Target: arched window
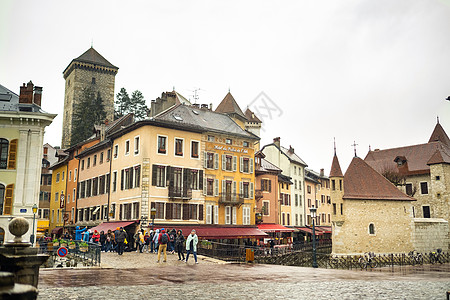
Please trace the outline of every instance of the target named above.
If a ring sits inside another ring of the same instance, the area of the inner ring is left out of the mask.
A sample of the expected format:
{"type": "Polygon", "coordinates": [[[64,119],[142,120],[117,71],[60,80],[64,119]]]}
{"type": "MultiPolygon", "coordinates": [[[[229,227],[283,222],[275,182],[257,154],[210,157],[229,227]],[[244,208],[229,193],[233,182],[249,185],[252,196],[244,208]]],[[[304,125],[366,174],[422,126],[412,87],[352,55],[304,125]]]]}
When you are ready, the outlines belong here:
{"type": "Polygon", "coordinates": [[[373,223],[370,223],[369,226],[369,234],[371,235],[375,235],[375,227],[373,223]]]}
{"type": "Polygon", "coordinates": [[[0,138],[0,169],[7,169],[7,165],[9,152],[8,153],[9,144],[8,140],[4,139],[5,138],[0,138]]]}
{"type": "Polygon", "coordinates": [[[0,185],[0,215],[3,215],[4,200],[5,196],[5,186],[1,184],[0,185]]]}

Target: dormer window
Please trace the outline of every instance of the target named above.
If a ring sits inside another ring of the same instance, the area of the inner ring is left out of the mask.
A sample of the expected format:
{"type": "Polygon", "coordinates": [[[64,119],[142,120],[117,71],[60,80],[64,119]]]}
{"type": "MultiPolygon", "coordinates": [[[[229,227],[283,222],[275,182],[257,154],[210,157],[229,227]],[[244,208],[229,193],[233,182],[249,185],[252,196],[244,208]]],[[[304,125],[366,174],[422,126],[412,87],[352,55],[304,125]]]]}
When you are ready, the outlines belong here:
{"type": "Polygon", "coordinates": [[[397,166],[400,167],[406,164],[407,160],[406,161],[406,157],[402,156],[397,156],[394,160],[395,163],[397,163],[397,166]]]}

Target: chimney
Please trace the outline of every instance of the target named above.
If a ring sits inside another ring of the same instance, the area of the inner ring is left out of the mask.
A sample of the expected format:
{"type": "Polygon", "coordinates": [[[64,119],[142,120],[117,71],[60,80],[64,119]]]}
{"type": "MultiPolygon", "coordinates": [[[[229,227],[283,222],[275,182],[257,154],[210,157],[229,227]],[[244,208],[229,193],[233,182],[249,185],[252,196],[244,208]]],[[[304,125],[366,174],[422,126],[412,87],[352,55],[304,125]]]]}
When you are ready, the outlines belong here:
{"type": "Polygon", "coordinates": [[[208,104],[201,104],[201,109],[208,109],[208,104]]]}
{"type": "Polygon", "coordinates": [[[320,170],[320,176],[323,177],[324,177],[324,170],[322,167],[320,170]]]}
{"type": "Polygon", "coordinates": [[[294,154],[294,149],[290,144],[290,148],[289,148],[288,152],[292,154],[293,152],[294,154]]]}
{"type": "Polygon", "coordinates": [[[210,111],[212,111],[212,103],[210,103],[209,108],[210,111]]]}
{"type": "Polygon", "coordinates": [[[36,86],[34,88],[34,98],[33,103],[39,106],[41,106],[42,91],[42,87],[36,86]]]}
{"type": "Polygon", "coordinates": [[[273,139],[273,143],[278,147],[280,147],[280,137],[277,137],[273,139]]]}
{"type": "Polygon", "coordinates": [[[33,88],[34,86],[32,82],[30,80],[25,87],[25,83],[22,84],[24,85],[20,87],[19,103],[30,104],[34,103],[33,102],[33,88]]]}
{"type": "Polygon", "coordinates": [[[200,108],[200,105],[196,103],[194,103],[193,106],[195,108],[200,108]]]}

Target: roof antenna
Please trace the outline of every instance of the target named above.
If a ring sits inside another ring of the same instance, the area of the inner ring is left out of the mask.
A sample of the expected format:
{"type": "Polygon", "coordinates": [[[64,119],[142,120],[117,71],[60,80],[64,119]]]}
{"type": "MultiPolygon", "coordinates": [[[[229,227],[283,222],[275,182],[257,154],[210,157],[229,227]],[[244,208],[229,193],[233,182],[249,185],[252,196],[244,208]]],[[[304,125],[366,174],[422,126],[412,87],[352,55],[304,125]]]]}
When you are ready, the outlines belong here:
{"type": "Polygon", "coordinates": [[[336,156],[336,144],[335,137],[333,138],[334,140],[334,156],[336,156]]]}
{"type": "Polygon", "coordinates": [[[439,116],[437,116],[437,124],[439,124],[439,116]]]}
{"type": "Polygon", "coordinates": [[[353,145],[350,145],[354,147],[354,151],[355,157],[357,157],[356,148],[356,146],[359,144],[356,144],[355,140],[353,145]]]}

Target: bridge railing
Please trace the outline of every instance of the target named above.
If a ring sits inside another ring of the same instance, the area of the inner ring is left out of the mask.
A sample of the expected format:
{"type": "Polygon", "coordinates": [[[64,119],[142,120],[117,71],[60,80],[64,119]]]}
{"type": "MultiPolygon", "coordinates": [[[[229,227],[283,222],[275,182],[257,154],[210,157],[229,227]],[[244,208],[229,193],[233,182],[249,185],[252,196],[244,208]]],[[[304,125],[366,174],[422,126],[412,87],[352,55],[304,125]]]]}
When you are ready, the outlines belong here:
{"type": "Polygon", "coordinates": [[[70,241],[66,244],[67,243],[54,243],[51,241],[41,241],[35,246],[39,248],[38,253],[45,253],[50,255],[50,258],[47,267],[52,267],[59,258],[58,253],[58,249],[63,246],[67,248],[68,252],[65,258],[65,266],[71,267],[84,266],[100,266],[101,262],[101,246],[95,243],[79,241],[70,241]]]}

